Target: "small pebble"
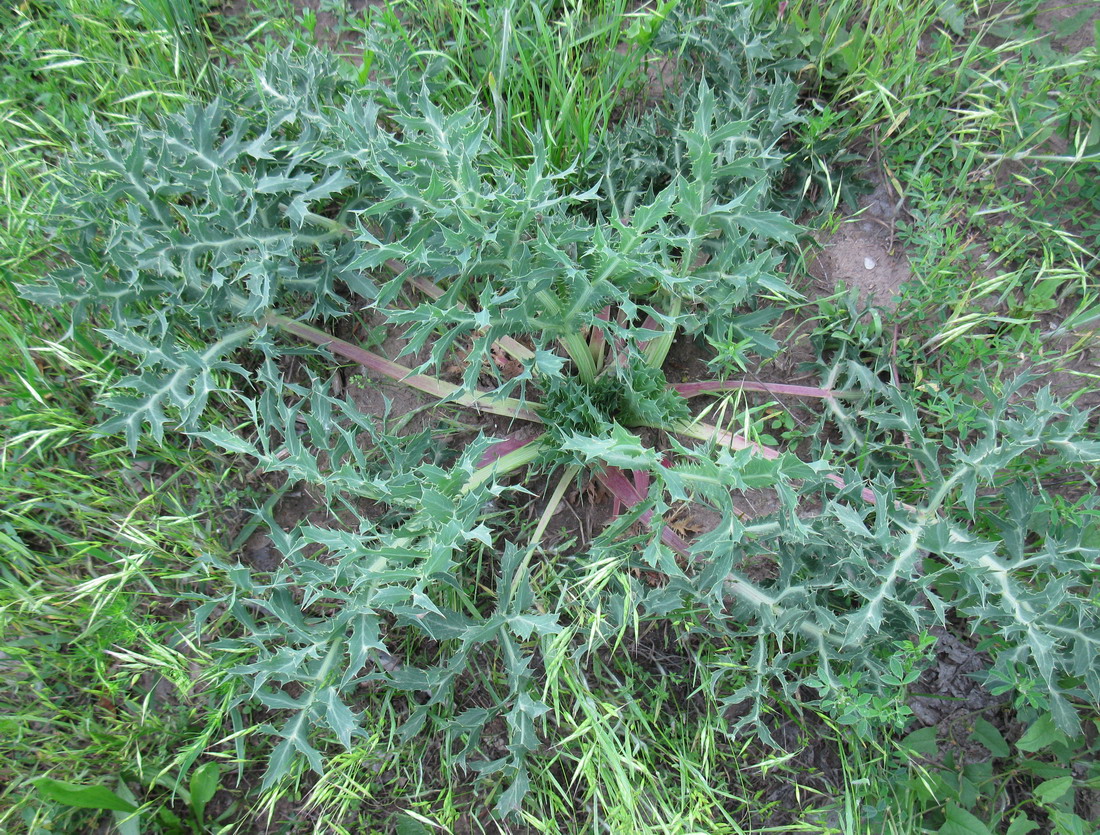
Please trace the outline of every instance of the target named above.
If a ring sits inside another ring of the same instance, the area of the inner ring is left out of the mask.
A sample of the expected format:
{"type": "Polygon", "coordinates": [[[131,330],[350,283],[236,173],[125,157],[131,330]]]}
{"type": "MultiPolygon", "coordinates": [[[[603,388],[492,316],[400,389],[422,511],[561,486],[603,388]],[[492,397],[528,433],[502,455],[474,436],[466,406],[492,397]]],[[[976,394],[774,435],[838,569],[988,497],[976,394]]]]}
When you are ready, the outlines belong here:
{"type": "Polygon", "coordinates": [[[865,269],[870,270],[874,269],[876,266],[876,262],[873,258],[869,257],[865,257],[864,262],[865,269]]]}

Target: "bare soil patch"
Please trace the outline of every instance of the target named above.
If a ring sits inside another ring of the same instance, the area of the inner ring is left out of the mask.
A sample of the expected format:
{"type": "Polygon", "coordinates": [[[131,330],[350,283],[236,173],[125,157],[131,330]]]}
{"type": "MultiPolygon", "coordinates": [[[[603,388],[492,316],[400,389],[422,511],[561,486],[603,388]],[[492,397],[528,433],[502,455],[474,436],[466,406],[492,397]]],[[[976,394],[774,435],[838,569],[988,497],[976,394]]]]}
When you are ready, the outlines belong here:
{"type": "MultiPolygon", "coordinates": [[[[898,204],[884,183],[879,180],[872,194],[862,197],[859,210],[841,223],[834,233],[820,233],[815,237],[822,250],[809,262],[809,271],[814,280],[814,289],[821,295],[832,294],[841,283],[848,288],[857,288],[862,298],[889,311],[895,310],[904,284],[913,279],[908,259],[897,243],[894,226],[898,204]]],[[[871,171],[867,174],[872,181],[878,179],[871,171]]]]}

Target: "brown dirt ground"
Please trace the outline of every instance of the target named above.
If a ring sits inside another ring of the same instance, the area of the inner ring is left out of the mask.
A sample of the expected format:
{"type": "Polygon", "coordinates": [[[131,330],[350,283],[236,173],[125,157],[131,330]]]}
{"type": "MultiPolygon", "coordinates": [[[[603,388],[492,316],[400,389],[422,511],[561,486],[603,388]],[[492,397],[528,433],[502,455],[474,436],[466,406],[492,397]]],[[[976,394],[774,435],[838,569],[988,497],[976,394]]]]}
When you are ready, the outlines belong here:
{"type": "Polygon", "coordinates": [[[890,312],[895,309],[904,284],[913,278],[908,260],[895,235],[898,201],[874,171],[865,173],[873,182],[878,181],[873,192],[861,198],[858,211],[843,221],[834,233],[818,233],[816,240],[822,249],[809,263],[813,295],[831,295],[841,284],[850,289],[858,289],[861,298],[890,312]]]}

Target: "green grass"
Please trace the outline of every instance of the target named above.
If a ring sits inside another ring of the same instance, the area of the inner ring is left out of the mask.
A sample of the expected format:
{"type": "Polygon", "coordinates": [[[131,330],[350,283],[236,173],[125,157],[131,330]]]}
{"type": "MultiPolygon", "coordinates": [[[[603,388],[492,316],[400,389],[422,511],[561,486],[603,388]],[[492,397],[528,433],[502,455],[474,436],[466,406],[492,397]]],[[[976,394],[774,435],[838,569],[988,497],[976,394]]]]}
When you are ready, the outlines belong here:
{"type": "MultiPolygon", "coordinates": [[[[187,772],[179,766],[193,749],[197,755],[226,732],[228,690],[215,672],[223,665],[190,639],[185,608],[178,603],[188,590],[184,575],[193,554],[217,548],[225,532],[217,528],[228,496],[223,465],[203,451],[167,448],[143,449],[136,459],[114,440],[95,435],[97,381],[112,376],[111,357],[91,350],[85,358],[49,343],[46,328],[27,334],[28,309],[12,301],[0,320],[5,352],[0,368],[0,411],[7,433],[0,455],[0,530],[6,556],[0,576],[0,626],[5,687],[0,690],[4,731],[0,745],[5,786],[0,804],[0,825],[7,831],[75,830],[89,824],[88,814],[42,801],[29,782],[43,775],[67,782],[133,791],[149,811],[170,806],[175,781],[187,772]]],[[[221,754],[233,759],[232,746],[221,754]]]]}
{"type": "MultiPolygon", "coordinates": [[[[334,754],[322,779],[300,771],[263,796],[255,790],[268,744],[251,732],[265,717],[236,712],[228,660],[193,638],[188,599],[195,555],[226,552],[226,519],[249,501],[227,462],[204,448],[142,446],[133,458],[118,440],[96,435],[97,399],[124,370],[87,330],[74,350],[57,345],[66,324],[18,301],[9,288],[45,269],[60,156],[81,143],[89,114],[116,124],[174,108],[193,88],[214,89],[203,9],[195,5],[117,0],[40,0],[0,9],[6,49],[0,67],[5,98],[0,123],[0,270],[0,417],[7,431],[0,452],[0,676],[0,828],[10,832],[89,831],[112,817],[46,800],[31,782],[40,777],[107,787],[141,806],[142,832],[184,832],[190,763],[222,763],[222,791],[206,822],[247,832],[259,815],[299,816],[314,823],[283,823],[284,831],[389,832],[403,816],[435,831],[496,831],[483,817],[491,787],[454,765],[462,740],[403,740],[397,733],[410,707],[390,693],[364,693],[362,705],[375,724],[351,751],[334,754]]],[[[1047,374],[1066,372],[1068,389],[1090,398],[1098,375],[1081,361],[1094,346],[1100,313],[1097,165],[1100,81],[1095,48],[1076,56],[1058,55],[1043,45],[1026,14],[992,17],[940,1],[791,3],[785,13],[801,37],[798,53],[814,66],[806,78],[823,114],[810,122],[820,171],[862,139],[878,147],[878,166],[902,207],[897,232],[918,277],[904,292],[898,342],[843,299],[820,304],[812,338],[834,354],[840,344],[888,372],[892,356],[907,383],[936,392],[966,383],[978,362],[992,375],[1010,375],[1023,362],[1047,374]]],[[[989,774],[973,772],[986,796],[1013,802],[989,803],[886,733],[863,745],[845,728],[778,703],[775,718],[791,729],[790,751],[774,752],[726,736],[729,703],[748,659],[743,648],[718,645],[689,623],[690,645],[670,645],[633,619],[624,567],[554,565],[536,581],[579,600],[608,584],[625,590],[620,612],[590,611],[568,637],[607,629],[614,650],[577,659],[555,644],[544,647],[545,748],[532,758],[531,795],[522,820],[531,832],[750,832],[781,831],[878,833],[936,831],[958,805],[1003,828],[1016,815],[1045,816],[1072,833],[1071,811],[1026,795],[1044,780],[1063,778],[1075,751],[1053,738],[1036,751],[989,756],[989,774]],[[811,747],[835,761],[823,780],[798,753],[811,747]],[[702,681],[677,665],[686,652],[704,657],[702,681]],[[638,687],[651,695],[645,703],[629,698],[638,687]]],[[[495,134],[515,159],[530,154],[529,132],[543,131],[559,166],[584,158],[611,120],[640,97],[651,21],[620,0],[556,4],[434,2],[398,7],[387,25],[443,70],[441,88],[457,106],[476,98],[493,117],[495,134]]],[[[966,430],[966,409],[954,400],[929,396],[921,406],[951,432],[966,430]]],[[[301,47],[303,28],[276,18],[259,27],[301,47]]],[[[1019,721],[1036,728],[1042,717],[1022,704],[1019,721]]],[[[1065,500],[1064,513],[1082,519],[1089,512],[1065,500]]]]}
{"type": "MultiPolygon", "coordinates": [[[[205,54],[188,53],[168,29],[150,31],[141,27],[142,13],[153,15],[151,2],[139,6],[126,0],[41,0],[32,3],[6,4],[0,11],[0,26],[5,34],[5,50],[0,70],[4,98],[0,102],[0,184],[3,197],[0,218],[6,232],[0,246],[0,265],[19,273],[43,247],[43,231],[33,222],[47,214],[57,193],[55,162],[78,143],[92,117],[108,123],[125,123],[140,115],[152,115],[180,104],[205,71],[205,54]]],[[[180,13],[185,6],[168,3],[180,13]]]]}
{"type": "Polygon", "coordinates": [[[615,114],[631,107],[645,94],[648,51],[652,36],[676,1],[655,4],[653,8],[635,10],[627,0],[567,0],[549,5],[503,0],[474,4],[444,0],[424,2],[399,2],[388,8],[383,19],[426,63],[438,58],[444,98],[456,107],[478,100],[491,115],[494,137],[509,156],[520,161],[532,154],[531,136],[542,134],[551,164],[560,169],[586,162],[596,142],[615,114]]]}
{"type": "Polygon", "coordinates": [[[175,26],[144,28],[142,13],[156,13],[153,5],[110,0],[45,0],[5,6],[0,14],[6,45],[0,69],[5,96],[0,124],[0,185],[3,189],[0,306],[0,417],[6,430],[0,452],[0,532],[5,556],[0,567],[0,628],[2,639],[0,827],[9,832],[88,831],[110,813],[77,809],[46,799],[31,782],[43,776],[75,784],[104,786],[140,805],[145,831],[170,831],[174,818],[186,819],[187,762],[210,753],[230,763],[237,758],[233,744],[213,745],[230,731],[229,700],[233,690],[217,672],[225,665],[190,639],[184,597],[189,587],[184,575],[194,554],[219,549],[225,537],[219,518],[237,513],[222,463],[205,451],[170,447],[144,448],[135,459],[115,440],[94,433],[102,414],[95,401],[122,370],[89,329],[66,349],[57,343],[68,325],[14,297],[13,284],[31,280],[43,269],[52,232],[48,219],[61,183],[58,159],[80,144],[91,118],[116,124],[173,109],[203,79],[207,51],[177,40],[186,7],[174,3],[175,26]]]}
{"type": "MultiPolygon", "coordinates": [[[[1025,354],[1045,373],[1066,372],[1091,387],[1089,371],[1078,362],[1098,316],[1096,275],[1100,260],[1100,198],[1095,173],[1100,162],[1100,63],[1095,42],[1076,55],[1058,53],[1034,24],[1034,3],[1015,4],[996,14],[988,6],[911,0],[904,3],[791,3],[787,11],[809,59],[816,90],[827,106],[845,114],[831,125],[833,133],[861,146],[898,203],[897,240],[907,245],[916,278],[905,290],[902,313],[913,324],[914,362],[936,362],[945,383],[963,379],[972,356],[1005,373],[1025,354]]],[[[1087,28],[1092,22],[1077,18],[1074,25],[1087,28]]]]}

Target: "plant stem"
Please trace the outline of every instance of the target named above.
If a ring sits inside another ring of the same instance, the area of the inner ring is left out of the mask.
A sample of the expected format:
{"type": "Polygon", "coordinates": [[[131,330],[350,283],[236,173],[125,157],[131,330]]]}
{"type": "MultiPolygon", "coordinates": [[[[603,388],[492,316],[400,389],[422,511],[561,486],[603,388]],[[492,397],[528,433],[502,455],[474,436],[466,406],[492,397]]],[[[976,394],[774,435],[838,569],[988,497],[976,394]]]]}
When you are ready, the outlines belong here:
{"type": "Polygon", "coordinates": [[[491,478],[507,474],[535,461],[542,451],[546,436],[541,434],[538,438],[498,458],[491,463],[475,470],[461,490],[462,495],[476,488],[491,478]]]}
{"type": "Polygon", "coordinates": [[[859,393],[848,391],[835,391],[825,388],[743,380],[732,380],[728,381],[709,381],[675,384],[671,387],[686,399],[704,394],[743,390],[760,392],[783,396],[829,399],[841,397],[856,397],[859,393]]]}
{"type": "Polygon", "coordinates": [[[537,526],[530,540],[528,554],[533,553],[549,524],[551,518],[556,511],[566,491],[581,469],[580,465],[573,465],[567,467],[550,498],[540,518],[537,526]]]}
{"type": "Polygon", "coordinates": [[[780,454],[778,450],[748,440],[742,436],[719,428],[713,425],[691,421],[680,421],[670,426],[665,427],[650,425],[650,428],[665,428],[678,434],[707,442],[713,441],[736,450],[751,449],[766,458],[771,459],[777,458],[780,454]]]}
{"type": "Polygon", "coordinates": [[[595,362],[588,344],[582,335],[577,332],[572,332],[562,338],[562,343],[570,357],[576,365],[579,378],[586,384],[590,384],[595,381],[597,372],[595,362]]]}
{"type": "MultiPolygon", "coordinates": [[[[651,341],[646,346],[644,350],[647,364],[654,368],[662,368],[677,333],[677,326],[673,325],[670,329],[651,341]]],[[[681,296],[674,296],[668,316],[674,319],[679,315],[682,304],[681,296]]]]}
{"type": "MultiPolygon", "coordinates": [[[[776,459],[781,454],[779,450],[748,440],[742,436],[709,424],[685,421],[681,421],[668,427],[649,425],[649,428],[664,429],[689,437],[708,442],[712,441],[736,450],[750,449],[768,459],[776,459]]],[[[840,475],[834,473],[824,476],[841,490],[849,486],[840,475]]],[[[877,499],[871,488],[861,487],[861,497],[871,504],[876,504],[877,499]]],[[[899,502],[898,507],[915,512],[915,507],[899,502]]],[[[940,499],[935,503],[938,508],[940,499]]]]}
{"type": "Polygon", "coordinates": [[[526,404],[518,399],[495,397],[488,395],[462,393],[460,386],[426,375],[418,374],[406,367],[305,324],[279,314],[270,314],[264,319],[264,323],[277,327],[322,347],[326,347],[335,354],[359,363],[368,369],[436,397],[483,412],[541,423],[536,404],[526,404]]]}

